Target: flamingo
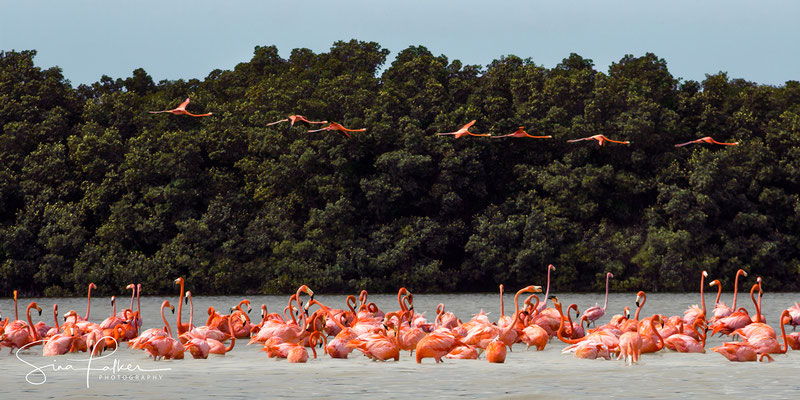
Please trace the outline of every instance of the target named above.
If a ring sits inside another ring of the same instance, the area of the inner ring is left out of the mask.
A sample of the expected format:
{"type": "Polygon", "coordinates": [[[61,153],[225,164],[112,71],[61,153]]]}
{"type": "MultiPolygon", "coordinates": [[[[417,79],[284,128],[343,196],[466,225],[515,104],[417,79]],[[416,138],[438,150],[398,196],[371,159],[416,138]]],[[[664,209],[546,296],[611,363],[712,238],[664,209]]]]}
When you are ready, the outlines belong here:
{"type": "Polygon", "coordinates": [[[566,142],[577,142],[587,140],[597,140],[600,147],[604,146],[606,141],[611,143],[628,144],[631,142],[627,141],[618,141],[609,139],[600,133],[599,135],[595,135],[588,137],[570,140],[566,142]]]}
{"type": "Polygon", "coordinates": [[[575,357],[582,358],[594,358],[607,356],[609,351],[616,349],[619,345],[619,339],[615,335],[603,330],[596,330],[588,335],[578,339],[569,339],[564,337],[561,333],[564,327],[564,318],[561,304],[556,296],[551,298],[554,304],[554,308],[560,316],[560,320],[556,335],[563,342],[572,345],[565,348],[561,353],[570,352],[575,352],[575,357]],[[601,346],[594,345],[599,343],[601,346]]]}
{"type": "Polygon", "coordinates": [[[434,358],[436,363],[442,362],[442,358],[459,346],[465,346],[466,344],[457,339],[453,333],[445,330],[435,330],[427,335],[417,343],[416,350],[416,362],[421,363],[424,358],[434,358]]]}
{"type": "Polygon", "coordinates": [[[27,320],[27,324],[21,321],[13,321],[11,325],[6,325],[0,337],[0,347],[4,346],[9,347],[12,352],[14,348],[21,348],[24,346],[32,344],[40,339],[37,332],[34,328],[34,325],[31,320],[30,311],[32,309],[36,309],[41,317],[42,310],[35,302],[31,302],[26,309],[27,320]]]}
{"type": "Polygon", "coordinates": [[[792,326],[794,331],[799,324],[800,326],[800,303],[795,303],[792,307],[788,308],[789,314],[785,321],[780,322],[784,324],[788,324],[792,326]]]}
{"type": "MultiPolygon", "coordinates": [[[[185,344],[192,339],[199,339],[203,341],[210,339],[220,342],[225,341],[232,336],[227,333],[223,332],[215,328],[207,326],[193,327],[193,303],[191,293],[190,291],[185,291],[185,301],[188,301],[190,308],[190,319],[188,325],[192,327],[190,330],[179,336],[180,341],[185,344]]],[[[230,322],[230,318],[226,318],[226,322],[230,322]]],[[[228,327],[230,330],[230,323],[228,327]]]]}
{"type": "Polygon", "coordinates": [[[609,285],[609,279],[614,277],[611,272],[607,272],[606,277],[606,289],[604,305],[601,309],[596,302],[596,305],[585,310],[582,318],[594,325],[595,321],[604,315],[606,311],[607,305],[609,285]]]}
{"type": "Polygon", "coordinates": [[[125,322],[124,319],[116,315],[116,296],[111,296],[112,311],[111,316],[107,318],[99,325],[101,329],[112,329],[116,326],[125,322]]]}
{"type": "Polygon", "coordinates": [[[543,136],[533,136],[528,134],[524,129],[525,128],[521,126],[514,132],[509,134],[498,136],[490,136],[493,138],[499,138],[510,137],[521,138],[525,137],[530,138],[537,138],[541,139],[546,138],[552,138],[552,136],[551,135],[543,136]]]}
{"type": "Polygon", "coordinates": [[[182,306],[184,302],[185,297],[184,286],[184,280],[181,276],[174,281],[174,285],[180,285],[180,292],[179,296],[176,327],[177,333],[179,337],[186,332],[193,328],[190,323],[181,323],[182,313],[182,306]]]}
{"type": "Polygon", "coordinates": [[[183,345],[177,340],[172,337],[172,331],[170,326],[164,315],[164,309],[169,307],[174,314],[176,308],[170,304],[167,299],[162,303],[161,310],[161,314],[166,330],[166,336],[160,335],[151,337],[145,342],[143,346],[147,353],[151,355],[156,360],[163,358],[166,359],[183,359],[185,350],[183,345]]]}
{"type": "Polygon", "coordinates": [[[736,306],[738,290],[738,281],[740,275],[746,277],[748,273],[742,269],[738,269],[735,277],[734,288],[733,303],[732,307],[728,307],[724,302],[719,302],[721,291],[721,286],[719,280],[712,281],[709,285],[712,286],[719,285],[717,297],[715,303],[714,315],[710,321],[713,322],[721,318],[728,316],[736,310],[736,306]]]}
{"type": "Polygon", "coordinates": [[[708,273],[704,269],[701,273],[700,293],[702,308],[698,307],[696,304],[692,306],[684,312],[683,323],[689,325],[693,325],[697,319],[705,319],[706,311],[706,307],[704,299],[704,278],[708,277],[708,273]]]}
{"type": "Polygon", "coordinates": [[[476,122],[476,120],[473,120],[463,126],[458,130],[453,132],[439,133],[435,133],[438,135],[454,135],[456,139],[458,139],[466,135],[475,136],[491,136],[488,134],[477,134],[469,132],[468,129],[473,126],[476,122]]]}
{"type": "Polygon", "coordinates": [[[713,139],[709,136],[707,136],[702,138],[684,143],[674,145],[676,146],[674,147],[682,147],[691,144],[700,143],[704,143],[722,145],[738,145],[738,142],[727,143],[719,142],[713,139]]]}
{"type": "Polygon", "coordinates": [[[524,311],[517,310],[513,321],[504,328],[498,332],[497,336],[486,347],[485,352],[487,361],[491,363],[504,363],[507,353],[507,347],[510,347],[513,342],[516,338],[516,333],[513,335],[514,339],[510,339],[511,343],[509,343],[508,334],[512,332],[514,327],[519,320],[524,311]]]}
{"type": "Polygon", "coordinates": [[[769,361],[773,361],[772,357],[768,354],[764,353],[758,358],[756,349],[750,344],[746,342],[726,342],[721,346],[720,346],[709,349],[722,355],[732,362],[753,362],[757,360],[762,361],[766,357],[769,361]]]}
{"type": "Polygon", "coordinates": [[[286,122],[290,122],[290,127],[294,125],[297,121],[304,122],[310,124],[321,124],[328,123],[328,121],[310,121],[305,117],[301,115],[291,115],[285,119],[283,119],[273,122],[266,124],[266,126],[271,126],[279,123],[286,122]]]}
{"type": "Polygon", "coordinates": [[[329,126],[319,129],[313,130],[309,130],[306,132],[314,132],[327,131],[336,130],[341,132],[350,139],[348,132],[362,132],[366,131],[366,128],[356,129],[349,129],[342,126],[342,125],[335,122],[329,122],[329,126]]]}
{"type": "Polygon", "coordinates": [[[148,111],[152,114],[161,113],[170,113],[176,115],[186,115],[194,117],[200,117],[209,116],[213,114],[211,112],[203,114],[193,114],[187,111],[186,112],[186,108],[190,102],[190,100],[187,96],[187,99],[176,108],[175,109],[159,111],[148,111]]]}
{"type": "Polygon", "coordinates": [[[683,324],[680,328],[680,333],[672,335],[664,339],[665,345],[668,349],[683,353],[705,353],[705,346],[706,342],[707,328],[703,319],[698,318],[692,323],[691,330],[695,332],[700,339],[700,341],[688,335],[683,333],[683,324]],[[698,326],[700,329],[701,333],[697,333],[698,326]]]}

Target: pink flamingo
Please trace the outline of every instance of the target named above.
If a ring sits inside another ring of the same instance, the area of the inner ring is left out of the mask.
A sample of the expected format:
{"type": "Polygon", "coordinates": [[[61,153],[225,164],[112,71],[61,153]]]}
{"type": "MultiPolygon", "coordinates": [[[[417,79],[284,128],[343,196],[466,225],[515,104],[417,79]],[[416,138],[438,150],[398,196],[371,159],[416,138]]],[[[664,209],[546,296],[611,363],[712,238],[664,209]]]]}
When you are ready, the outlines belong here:
{"type": "Polygon", "coordinates": [[[203,114],[193,114],[187,111],[186,108],[190,102],[190,100],[187,96],[187,99],[176,108],[175,109],[159,111],[148,111],[152,114],[161,113],[171,113],[175,115],[186,115],[194,117],[200,117],[209,116],[213,114],[211,112],[203,114]]]}
{"type": "Polygon", "coordinates": [[[691,330],[695,331],[701,339],[700,341],[690,336],[683,333],[683,324],[680,329],[681,329],[680,333],[669,336],[664,341],[667,348],[671,350],[683,353],[705,353],[706,335],[707,334],[704,320],[698,318],[692,323],[691,330]],[[701,328],[699,334],[697,331],[698,327],[701,328]]]}
{"type": "Polygon", "coordinates": [[[35,308],[41,317],[42,310],[35,302],[31,302],[26,309],[27,320],[27,324],[23,323],[16,323],[17,321],[5,327],[3,332],[0,336],[0,347],[4,346],[9,347],[12,352],[14,348],[21,348],[37,341],[40,339],[37,332],[34,328],[30,315],[30,310],[35,308]]]}
{"type": "Polygon", "coordinates": [[[630,141],[618,141],[609,139],[600,133],[599,135],[595,135],[588,137],[570,140],[566,142],[577,142],[587,140],[597,140],[601,147],[605,145],[605,142],[617,143],[622,144],[630,144],[630,141]]]}
{"type": "Polygon", "coordinates": [[[342,132],[346,137],[350,138],[349,132],[362,132],[366,131],[366,128],[356,129],[349,129],[342,126],[342,125],[335,122],[329,122],[329,126],[319,129],[313,130],[309,130],[306,132],[312,132],[329,131],[334,130],[342,132]]]}
{"type": "Polygon", "coordinates": [[[799,324],[800,326],[800,303],[795,303],[792,307],[788,308],[789,314],[785,321],[780,322],[784,324],[788,324],[792,326],[794,331],[799,324]]]}
{"type": "Polygon", "coordinates": [[[185,350],[182,344],[177,340],[172,337],[172,331],[170,326],[164,315],[164,309],[169,307],[174,314],[176,308],[170,304],[168,300],[166,300],[162,303],[161,310],[161,315],[167,332],[167,336],[155,336],[150,338],[144,345],[145,351],[157,360],[161,358],[168,359],[183,359],[185,350]]]}
{"type": "Polygon", "coordinates": [[[609,285],[609,279],[614,277],[611,272],[607,272],[606,277],[606,289],[604,305],[601,309],[596,302],[596,305],[585,310],[582,319],[586,320],[594,325],[595,321],[604,315],[606,311],[607,305],[609,285]]]}
{"type": "Polygon", "coordinates": [[[753,362],[757,360],[762,361],[766,357],[769,361],[773,361],[772,357],[769,354],[763,353],[759,360],[756,349],[750,344],[746,342],[726,342],[721,346],[720,346],[709,349],[722,355],[732,362],[753,362]]]}
{"type": "Polygon", "coordinates": [[[702,308],[701,308],[696,305],[692,306],[684,312],[683,322],[688,325],[693,325],[695,321],[699,318],[705,319],[706,311],[706,307],[704,299],[704,278],[708,276],[707,272],[704,269],[701,273],[700,293],[702,308]]]}
{"type": "Polygon", "coordinates": [[[293,126],[297,121],[304,122],[310,124],[321,124],[328,123],[328,121],[310,121],[305,117],[301,115],[292,115],[284,119],[273,122],[266,124],[266,126],[271,126],[279,123],[286,122],[290,122],[290,126],[293,126]]]}
{"type": "Polygon", "coordinates": [[[442,358],[459,346],[465,346],[452,332],[441,330],[435,330],[419,341],[416,347],[416,362],[421,363],[424,358],[434,358],[436,363],[442,362],[442,358]]]}
{"type": "Polygon", "coordinates": [[[738,142],[726,143],[716,141],[709,136],[707,136],[702,138],[684,143],[674,145],[676,146],[674,147],[680,147],[685,146],[690,144],[703,143],[722,145],[738,145],[738,142]]]}
{"type": "Polygon", "coordinates": [[[477,134],[469,132],[468,129],[473,126],[476,122],[476,120],[473,120],[463,126],[458,130],[453,132],[439,133],[435,133],[438,135],[454,135],[456,139],[458,139],[466,135],[475,136],[491,136],[488,134],[477,134]]]}
{"type": "Polygon", "coordinates": [[[721,293],[721,287],[719,280],[715,280],[710,283],[709,286],[719,285],[717,299],[715,303],[714,315],[710,321],[713,322],[721,318],[728,316],[736,310],[736,306],[738,291],[738,281],[740,275],[746,277],[747,273],[742,269],[738,269],[735,277],[734,288],[733,303],[732,307],[728,307],[724,302],[719,302],[719,298],[721,293]]]}
{"type": "Polygon", "coordinates": [[[552,136],[551,135],[543,136],[533,136],[528,134],[524,129],[524,127],[518,127],[518,129],[514,132],[509,134],[498,136],[490,136],[493,138],[502,138],[507,137],[524,138],[522,137],[531,138],[537,138],[541,139],[546,138],[552,138],[552,136]]]}

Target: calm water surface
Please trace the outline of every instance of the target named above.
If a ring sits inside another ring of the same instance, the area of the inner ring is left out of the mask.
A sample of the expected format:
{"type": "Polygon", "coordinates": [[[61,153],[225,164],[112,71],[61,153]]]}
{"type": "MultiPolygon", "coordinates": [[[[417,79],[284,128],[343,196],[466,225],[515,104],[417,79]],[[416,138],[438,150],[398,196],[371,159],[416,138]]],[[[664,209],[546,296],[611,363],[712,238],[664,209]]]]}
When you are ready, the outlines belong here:
{"type": "MultiPolygon", "coordinates": [[[[501,398],[530,398],[535,395],[550,398],[672,398],[690,396],[740,398],[791,398],[800,393],[800,354],[777,355],[775,363],[732,363],[716,353],[684,354],[664,351],[644,356],[638,365],[626,366],[622,361],[582,360],[560,353],[566,344],[551,340],[544,352],[526,351],[524,345],[518,343],[508,355],[505,364],[490,364],[484,360],[447,360],[438,366],[429,358],[419,365],[404,352],[399,362],[372,362],[355,351],[346,361],[320,357],[301,365],[270,359],[256,346],[244,346],[241,340],[227,356],[211,356],[206,360],[190,359],[155,362],[141,351],[130,351],[125,344],[115,353],[92,361],[91,367],[105,370],[90,370],[87,390],[87,354],[83,353],[54,357],[41,357],[41,347],[18,354],[20,358],[44,370],[46,382],[36,385],[26,382],[26,375],[35,369],[4,349],[0,354],[0,399],[33,398],[82,398],[111,397],[191,399],[207,397],[244,398],[298,398],[337,399],[347,396],[388,399],[422,395],[429,398],[480,397],[501,398]],[[110,372],[115,365],[167,370],[151,372],[110,372]],[[134,375],[146,381],[118,380],[134,375]]],[[[423,312],[432,322],[437,304],[442,303],[464,321],[483,308],[494,321],[499,315],[499,294],[442,294],[438,295],[414,295],[415,311],[423,312]]],[[[642,314],[682,315],[687,306],[699,303],[699,295],[654,293],[649,295],[642,314]]],[[[53,325],[52,304],[58,302],[61,315],[73,308],[83,315],[86,308],[86,298],[21,299],[21,316],[30,300],[37,301],[44,311],[41,317],[33,316],[34,322],[41,320],[53,325]]],[[[800,300],[800,293],[767,293],[763,300],[764,314],[771,325],[776,326],[779,312],[800,300]]],[[[194,297],[194,304],[202,326],[209,306],[225,311],[242,299],[234,296],[220,297],[194,297]]],[[[161,326],[159,307],[165,297],[144,297],[141,302],[145,328],[161,326]]],[[[635,294],[611,294],[609,298],[608,313],[598,322],[604,323],[627,306],[635,309],[635,294]]],[[[259,307],[263,302],[273,311],[281,311],[287,301],[287,296],[249,296],[254,308],[250,318],[260,320],[259,307]]],[[[602,295],[558,293],[563,304],[577,303],[581,311],[602,301],[602,295]]],[[[99,322],[111,313],[109,298],[93,298],[90,320],[99,322]]],[[[385,310],[399,309],[395,295],[373,295],[369,299],[385,310]]],[[[317,295],[317,300],[337,308],[344,308],[344,296],[317,295]]],[[[13,300],[1,299],[0,313],[13,319],[13,300]]],[[[754,310],[748,295],[740,293],[738,305],[754,310]]],[[[513,308],[513,293],[505,295],[507,315],[513,308]]],[[[28,380],[42,383],[42,374],[30,373],[28,380]]],[[[707,307],[713,308],[714,295],[706,294],[707,307]]],[[[707,348],[717,345],[724,339],[709,339],[707,348]]],[[[723,293],[722,300],[731,305],[732,294],[723,293]]],[[[183,319],[188,320],[190,310],[183,308],[183,319]]],[[[118,305],[126,308],[129,300],[122,299],[118,305]]],[[[174,316],[168,313],[168,319],[173,326],[174,316]]]]}

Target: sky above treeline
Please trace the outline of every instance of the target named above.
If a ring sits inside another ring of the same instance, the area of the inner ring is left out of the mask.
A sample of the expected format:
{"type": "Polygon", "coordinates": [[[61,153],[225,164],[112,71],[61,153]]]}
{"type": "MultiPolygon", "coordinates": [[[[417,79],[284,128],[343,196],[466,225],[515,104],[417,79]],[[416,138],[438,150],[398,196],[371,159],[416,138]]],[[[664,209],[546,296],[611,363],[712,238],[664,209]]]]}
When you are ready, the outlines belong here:
{"type": "Polygon", "coordinates": [[[386,67],[398,52],[412,45],[426,46],[433,54],[483,66],[504,55],[517,55],[550,69],[572,52],[593,60],[597,70],[607,72],[610,65],[629,53],[639,57],[649,51],[666,60],[674,77],[702,81],[706,74],[726,71],[729,77],[780,86],[788,80],[800,80],[800,38],[800,1],[684,0],[658,1],[632,0],[513,0],[492,2],[484,0],[413,0],[393,1],[371,0],[220,0],[168,1],[48,0],[34,1],[0,0],[0,51],[37,49],[36,64],[42,67],[59,66],[73,85],[95,83],[103,74],[116,78],[128,77],[135,68],[144,68],[155,80],[205,78],[213,69],[229,69],[251,58],[255,46],[277,45],[280,55],[286,59],[294,48],[307,48],[317,53],[326,52],[336,40],[374,41],[390,51],[386,67]]]}

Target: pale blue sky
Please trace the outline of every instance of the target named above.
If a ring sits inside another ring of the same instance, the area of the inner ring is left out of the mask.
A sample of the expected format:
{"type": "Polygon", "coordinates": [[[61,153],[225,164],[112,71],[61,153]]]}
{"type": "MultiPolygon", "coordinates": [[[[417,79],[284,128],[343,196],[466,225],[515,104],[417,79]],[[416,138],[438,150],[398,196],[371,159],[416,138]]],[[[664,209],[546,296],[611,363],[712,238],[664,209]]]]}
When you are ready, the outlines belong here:
{"type": "Polygon", "coordinates": [[[273,0],[114,1],[106,0],[0,0],[0,50],[37,49],[36,64],[43,67],[60,66],[73,85],[95,82],[104,74],[115,78],[131,76],[131,71],[142,66],[154,79],[204,78],[213,69],[231,69],[238,63],[250,60],[255,45],[277,45],[280,55],[287,58],[293,48],[304,47],[318,53],[328,51],[334,41],[354,39],[377,42],[391,52],[387,66],[399,51],[411,45],[423,45],[437,55],[442,54],[465,63],[485,65],[503,55],[513,54],[551,68],[572,52],[594,60],[596,69],[607,72],[609,65],[627,54],[642,55],[649,51],[666,60],[674,77],[702,80],[706,74],[727,71],[730,77],[781,86],[786,80],[800,80],[800,1],[680,0],[566,0],[450,1],[418,0],[273,0]]]}

